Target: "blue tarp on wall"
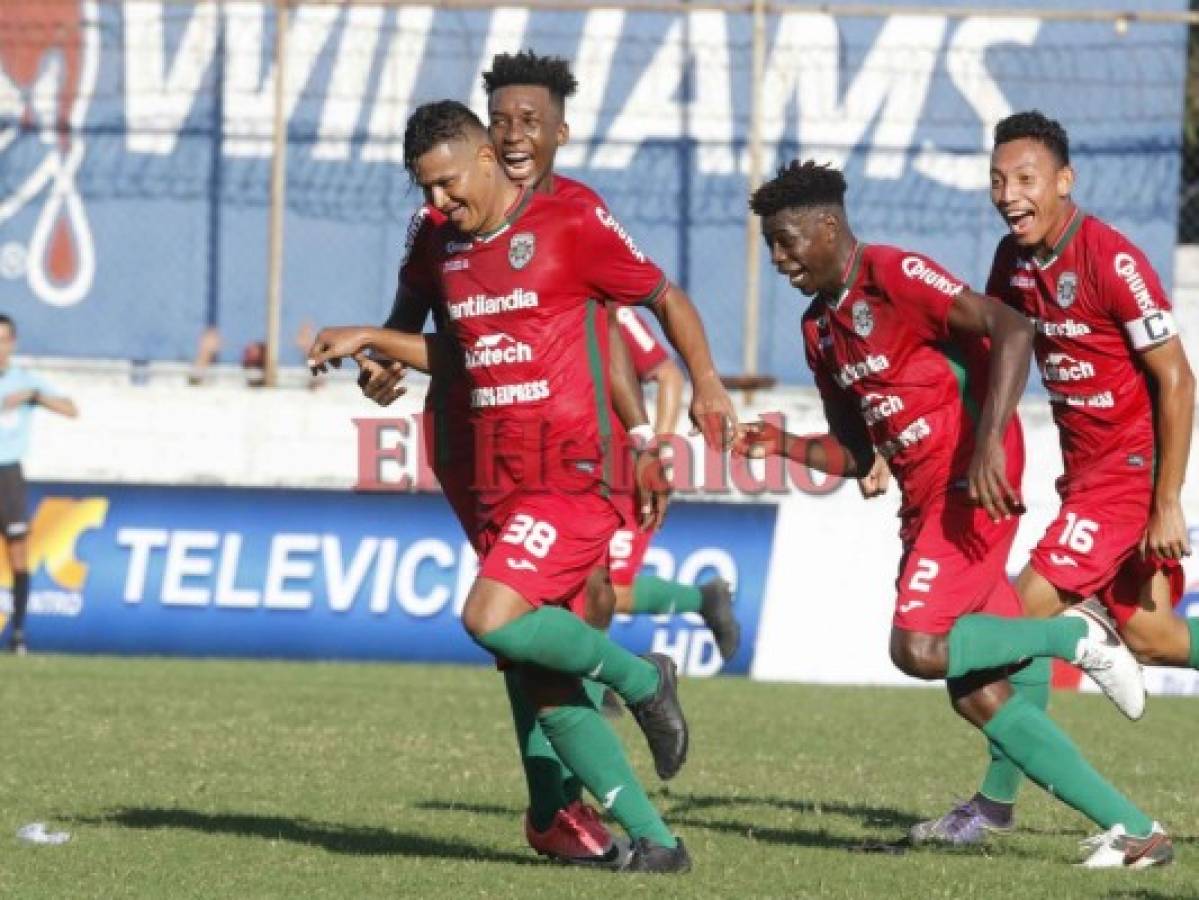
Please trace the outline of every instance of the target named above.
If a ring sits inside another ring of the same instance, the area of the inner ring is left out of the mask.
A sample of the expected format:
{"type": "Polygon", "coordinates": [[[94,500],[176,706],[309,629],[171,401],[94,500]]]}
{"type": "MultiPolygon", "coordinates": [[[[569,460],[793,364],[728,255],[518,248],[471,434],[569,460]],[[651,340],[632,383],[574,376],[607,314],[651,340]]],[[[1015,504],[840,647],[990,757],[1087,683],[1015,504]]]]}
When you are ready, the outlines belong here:
{"type": "MultiPolygon", "coordinates": [[[[25,352],[144,359],[188,359],[206,321],[218,321],[232,353],[264,333],[274,29],[271,11],[260,4],[38,2],[15,0],[0,35],[0,308],[18,317],[25,352]]],[[[290,99],[283,333],[290,338],[304,322],[379,321],[388,310],[407,220],[419,199],[397,161],[402,124],[414,104],[449,95],[484,109],[477,78],[495,51],[530,47],[570,58],[582,84],[568,111],[574,134],[560,167],[596,187],[643,248],[692,291],[705,314],[722,371],[741,370],[746,184],[743,168],[749,117],[750,22],[746,16],[697,11],[689,16],[597,10],[587,13],[441,10],[320,4],[294,9],[289,36],[290,99]]],[[[1037,106],[1065,122],[1073,139],[1080,203],[1127,231],[1169,283],[1176,230],[1186,42],[1185,27],[1011,18],[912,17],[898,4],[890,17],[794,14],[770,17],[764,91],[768,165],[798,155],[839,162],[849,175],[851,215],[862,238],[926,251],[980,287],[1002,228],[985,195],[988,127],[1011,110],[1037,106]]],[[[761,369],[793,382],[808,380],[796,343],[801,299],[764,264],[761,369]]],[[[1058,8],[1126,8],[1125,0],[1078,0],[1058,8]]],[[[1137,8],[1184,9],[1183,0],[1160,0],[1137,8]]],[[[289,338],[284,361],[300,362],[289,338]]]]}

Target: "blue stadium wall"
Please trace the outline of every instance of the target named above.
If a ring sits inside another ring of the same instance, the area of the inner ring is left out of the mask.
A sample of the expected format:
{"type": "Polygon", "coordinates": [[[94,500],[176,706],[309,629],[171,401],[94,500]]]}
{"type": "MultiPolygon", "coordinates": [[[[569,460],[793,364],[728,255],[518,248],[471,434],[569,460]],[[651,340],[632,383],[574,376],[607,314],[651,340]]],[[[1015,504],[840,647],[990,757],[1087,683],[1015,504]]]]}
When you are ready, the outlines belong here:
{"type": "MultiPolygon", "coordinates": [[[[54,3],[83,22],[76,53],[33,26],[0,33],[0,309],[19,318],[24,352],[156,360],[189,358],[202,327],[219,323],[230,356],[264,333],[273,21],[256,4],[100,3],[54,3]],[[19,84],[4,63],[17,50],[41,59],[39,91],[19,84]],[[52,127],[55,108],[72,121],[68,139],[52,127]]],[[[303,322],[379,321],[389,308],[408,218],[420,198],[395,160],[404,116],[415,103],[446,96],[480,101],[477,75],[494,50],[527,46],[574,60],[584,87],[570,108],[577,138],[563,170],[595,186],[645,249],[693,293],[708,320],[721,370],[741,370],[746,184],[742,171],[749,114],[750,23],[745,16],[637,14],[594,19],[582,14],[324,6],[300,7],[293,17],[297,94],[288,130],[288,205],[285,226],[284,335],[294,335],[303,322]]],[[[979,287],[1002,227],[986,197],[987,123],[1008,110],[1037,106],[1062,119],[1072,132],[1081,205],[1115,223],[1144,248],[1169,285],[1176,232],[1186,39],[1185,28],[1134,23],[1121,33],[1110,23],[906,16],[898,3],[888,18],[794,15],[769,22],[768,83],[778,90],[766,111],[770,161],[801,155],[840,162],[850,176],[850,211],[862,238],[927,251],[979,287]]],[[[798,383],[809,378],[795,347],[800,298],[764,265],[761,369],[798,383]]],[[[1076,0],[1056,8],[1125,8],[1126,0],[1076,0]]],[[[1159,0],[1138,9],[1182,10],[1183,0],[1159,0]]],[[[301,361],[289,338],[283,362],[301,361]]]]}

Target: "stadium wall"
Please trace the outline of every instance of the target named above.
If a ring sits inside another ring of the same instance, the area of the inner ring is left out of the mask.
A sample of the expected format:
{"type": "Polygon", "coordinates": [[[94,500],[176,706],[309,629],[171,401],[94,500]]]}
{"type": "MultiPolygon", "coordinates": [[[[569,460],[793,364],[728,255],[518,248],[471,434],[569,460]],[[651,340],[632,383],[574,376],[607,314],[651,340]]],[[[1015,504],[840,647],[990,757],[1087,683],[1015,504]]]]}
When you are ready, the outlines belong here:
{"type": "MultiPolygon", "coordinates": [[[[1043,17],[1037,0],[1010,0],[1028,15],[987,16],[952,10],[957,0],[924,0],[925,14],[912,15],[906,2],[879,3],[885,13],[871,16],[835,0],[816,12],[788,11],[768,16],[764,79],[751,79],[751,16],[711,9],[671,12],[595,8],[584,13],[521,8],[471,9],[352,2],[291,4],[284,114],[287,167],[282,290],[282,335],[291,336],[305,320],[326,321],[332,303],[341,321],[380,321],[388,310],[409,216],[420,200],[398,162],[402,124],[416,104],[450,95],[484,109],[479,77],[495,52],[529,47],[571,59],[582,86],[569,105],[573,139],[558,156],[561,170],[593,185],[646,251],[695,295],[713,330],[717,365],[729,373],[743,367],[747,169],[751,96],[761,97],[764,170],[798,155],[842,164],[850,178],[850,211],[861,237],[927,252],[974,285],[983,284],[1002,225],[987,203],[987,148],[992,124],[1015,109],[1040,106],[1070,127],[1080,203],[1127,231],[1170,284],[1178,205],[1186,42],[1185,25],[1043,17]]],[[[272,3],[201,0],[8,0],[0,36],[0,306],[19,313],[30,353],[146,360],[187,360],[203,327],[216,324],[236,349],[265,337],[275,41],[272,3]]],[[[799,384],[810,380],[790,341],[795,294],[763,261],[758,369],[799,384]]],[[[1128,8],[1127,0],[1058,0],[1053,12],[1101,13],[1128,8]]],[[[1181,12],[1186,0],[1144,0],[1137,11],[1181,12]]],[[[297,365],[299,352],[286,342],[283,362],[297,365]]]]}

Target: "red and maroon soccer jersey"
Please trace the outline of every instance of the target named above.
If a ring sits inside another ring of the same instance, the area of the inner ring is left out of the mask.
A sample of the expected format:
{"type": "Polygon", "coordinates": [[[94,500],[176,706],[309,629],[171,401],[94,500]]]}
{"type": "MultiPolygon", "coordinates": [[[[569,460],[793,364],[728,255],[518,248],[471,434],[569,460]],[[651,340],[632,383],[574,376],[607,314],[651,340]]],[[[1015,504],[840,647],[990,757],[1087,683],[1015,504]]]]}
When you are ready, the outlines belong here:
{"type": "Polygon", "coordinates": [[[1036,330],[1035,353],[1059,431],[1065,469],[1064,485],[1111,470],[1151,470],[1154,451],[1153,413],[1146,376],[1135,354],[1158,345],[1177,334],[1170,306],[1158,278],[1142,253],[1118,231],[1077,209],[1046,261],[1023,254],[1009,235],[999,243],[986,292],[1000,298],[1033,320],[1036,330]]]}
{"type": "MultiPolygon", "coordinates": [[[[419,266],[408,268],[413,248],[427,238],[427,234],[445,223],[445,216],[435,208],[426,204],[417,209],[410,220],[407,231],[399,278],[403,300],[400,311],[400,321],[392,324],[401,330],[413,333],[421,333],[430,314],[434,314],[436,326],[440,329],[443,323],[437,320],[432,296],[420,282],[419,266]]],[[[552,196],[575,201],[591,206],[606,206],[598,194],[582,182],[562,176],[552,175],[552,196]]]]}
{"type": "MultiPolygon", "coordinates": [[[[987,358],[984,341],[949,345],[948,315],[954,298],[965,285],[925,256],[888,246],[857,246],[839,293],[832,301],[816,298],[804,315],[803,328],[807,360],[823,397],[834,403],[852,402],[858,409],[876,448],[887,458],[903,492],[905,519],[927,512],[933,503],[964,478],[974,447],[974,421],[986,394],[987,358]]],[[[1019,424],[1013,419],[1014,436],[1019,440],[1019,424]]]]}
{"type": "MultiPolygon", "coordinates": [[[[468,538],[474,542],[479,526],[476,498],[471,488],[474,483],[474,435],[469,426],[470,392],[465,382],[444,383],[436,378],[426,392],[423,434],[427,456],[448,500],[468,538]]],[[[444,324],[436,313],[433,294],[411,283],[419,269],[408,269],[412,251],[417,244],[428,240],[428,233],[445,224],[445,217],[433,207],[424,205],[414,213],[409,223],[399,276],[400,301],[388,325],[414,334],[423,331],[430,314],[434,312],[435,326],[442,331],[444,324]]],[[[552,195],[591,205],[604,206],[598,194],[581,182],[556,175],[552,177],[552,195]]]]}
{"type": "Polygon", "coordinates": [[[619,331],[625,345],[628,349],[637,378],[643,382],[649,379],[655,370],[670,358],[669,354],[656,338],[637,311],[628,307],[619,307],[615,313],[619,331]]]}
{"type": "MultiPolygon", "coordinates": [[[[606,310],[601,300],[625,304],[654,302],[666,288],[666,279],[604,207],[542,194],[522,193],[498,230],[468,238],[447,222],[428,231],[413,247],[404,272],[414,293],[432,296],[463,352],[472,426],[482,427],[498,449],[543,456],[568,452],[575,470],[597,479],[604,443],[615,421],[609,403],[606,310]]],[[[505,467],[505,483],[517,488],[531,477],[527,466],[505,467]]]]}

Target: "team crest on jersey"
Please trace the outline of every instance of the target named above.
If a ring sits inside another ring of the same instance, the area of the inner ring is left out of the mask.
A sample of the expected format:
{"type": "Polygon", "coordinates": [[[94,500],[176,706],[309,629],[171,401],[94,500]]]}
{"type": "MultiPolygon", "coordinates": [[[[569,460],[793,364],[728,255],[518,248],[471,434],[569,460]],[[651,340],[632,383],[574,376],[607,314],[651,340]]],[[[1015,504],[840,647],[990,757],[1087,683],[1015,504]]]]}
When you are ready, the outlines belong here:
{"type": "Polygon", "coordinates": [[[1078,276],[1073,272],[1064,272],[1058,280],[1056,301],[1061,308],[1069,308],[1075,301],[1077,294],[1078,276]]]}
{"type": "Polygon", "coordinates": [[[868,337],[872,332],[875,324],[872,311],[868,302],[864,299],[855,302],[851,310],[853,326],[856,333],[863,338],[868,337]]]}
{"type": "Polygon", "coordinates": [[[513,236],[510,240],[508,254],[509,261],[514,270],[520,270],[527,266],[532,259],[535,251],[535,236],[528,232],[521,232],[513,236]]]}

